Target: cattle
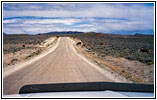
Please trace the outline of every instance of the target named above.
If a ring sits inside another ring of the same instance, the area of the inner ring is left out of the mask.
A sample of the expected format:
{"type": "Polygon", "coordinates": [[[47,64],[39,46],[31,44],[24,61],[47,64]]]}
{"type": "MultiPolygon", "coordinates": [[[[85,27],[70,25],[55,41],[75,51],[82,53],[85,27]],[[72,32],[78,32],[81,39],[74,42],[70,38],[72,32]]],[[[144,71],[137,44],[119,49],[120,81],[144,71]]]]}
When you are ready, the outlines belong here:
{"type": "Polygon", "coordinates": [[[59,36],[55,36],[58,38],[59,38],[59,36]]]}
{"type": "Polygon", "coordinates": [[[22,47],[25,47],[25,45],[22,45],[22,47]]]}
{"type": "Polygon", "coordinates": [[[81,47],[85,47],[86,45],[84,42],[81,47]]]}
{"type": "Polygon", "coordinates": [[[81,45],[82,43],[81,42],[77,42],[76,45],[81,45]]]}
{"type": "Polygon", "coordinates": [[[101,42],[100,45],[104,45],[104,42],[101,42]]]}
{"type": "Polygon", "coordinates": [[[140,51],[144,53],[147,52],[145,53],[149,53],[149,50],[147,49],[141,49],[140,51]]]}

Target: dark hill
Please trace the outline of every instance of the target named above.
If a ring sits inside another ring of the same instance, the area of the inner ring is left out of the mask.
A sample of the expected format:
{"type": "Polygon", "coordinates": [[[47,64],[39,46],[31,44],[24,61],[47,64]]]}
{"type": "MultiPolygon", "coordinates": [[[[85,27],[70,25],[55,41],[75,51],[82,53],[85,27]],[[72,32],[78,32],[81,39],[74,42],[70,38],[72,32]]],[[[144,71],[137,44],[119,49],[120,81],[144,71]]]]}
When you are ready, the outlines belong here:
{"type": "Polygon", "coordinates": [[[75,34],[80,34],[85,32],[72,31],[60,31],[62,32],[55,31],[57,32],[53,32],[43,33],[39,33],[39,34],[52,35],[62,35],[75,34]]]}

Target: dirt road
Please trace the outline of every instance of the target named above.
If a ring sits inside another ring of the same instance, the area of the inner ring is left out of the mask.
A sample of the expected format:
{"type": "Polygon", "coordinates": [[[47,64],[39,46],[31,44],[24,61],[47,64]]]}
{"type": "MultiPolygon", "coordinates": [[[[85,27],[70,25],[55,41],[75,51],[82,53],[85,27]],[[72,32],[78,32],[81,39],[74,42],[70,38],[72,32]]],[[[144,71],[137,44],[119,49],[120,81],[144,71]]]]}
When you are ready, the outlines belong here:
{"type": "Polygon", "coordinates": [[[36,61],[17,71],[3,78],[3,93],[6,94],[17,94],[19,90],[23,85],[30,84],[34,84],[53,83],[59,83],[78,82],[85,82],[104,81],[114,81],[116,80],[111,80],[109,75],[106,75],[104,72],[100,71],[100,69],[93,66],[79,56],[78,55],[75,51],[74,53],[74,47],[72,47],[72,43],[71,42],[68,38],[64,37],[61,37],[59,44],[55,50],[51,52],[47,55],[36,61]]]}

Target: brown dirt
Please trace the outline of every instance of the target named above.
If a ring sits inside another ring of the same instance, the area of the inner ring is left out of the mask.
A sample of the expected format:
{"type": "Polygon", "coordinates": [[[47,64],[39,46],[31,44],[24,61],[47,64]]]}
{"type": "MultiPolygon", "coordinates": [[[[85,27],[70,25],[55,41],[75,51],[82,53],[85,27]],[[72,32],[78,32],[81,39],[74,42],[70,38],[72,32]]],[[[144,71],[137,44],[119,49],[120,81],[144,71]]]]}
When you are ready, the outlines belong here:
{"type": "MultiPolygon", "coordinates": [[[[109,56],[103,57],[99,57],[98,58],[97,53],[93,52],[88,52],[88,49],[84,47],[83,48],[80,46],[75,46],[76,50],[77,50],[81,53],[88,58],[93,60],[98,65],[102,68],[104,69],[106,66],[113,71],[120,75],[122,75],[127,79],[136,83],[153,84],[154,82],[154,65],[147,65],[142,63],[138,61],[129,60],[124,58],[118,57],[120,58],[116,58],[109,56]]],[[[77,42],[81,40],[75,39],[77,38],[73,39],[72,37],[73,40],[77,42]]]]}
{"type": "Polygon", "coordinates": [[[134,81],[138,83],[140,83],[153,84],[154,82],[154,65],[147,65],[142,63],[138,61],[129,60],[124,58],[116,58],[107,56],[107,57],[104,58],[104,60],[105,60],[116,66],[118,66],[122,69],[122,73],[124,73],[125,70],[125,74],[126,72],[128,76],[126,77],[128,77],[134,81]]]}
{"type": "Polygon", "coordinates": [[[19,51],[18,51],[14,53],[11,53],[3,54],[3,67],[5,68],[10,65],[13,65],[21,61],[25,60],[26,56],[28,56],[32,53],[38,50],[36,49],[24,49],[19,51]],[[13,59],[17,59],[17,60],[13,62],[13,59]]]}
{"type": "MultiPolygon", "coordinates": [[[[19,51],[12,53],[14,52],[10,53],[7,53],[3,54],[3,68],[5,69],[10,66],[17,64],[21,62],[23,62],[27,59],[29,59],[34,56],[38,54],[44,50],[51,47],[56,41],[56,38],[55,37],[51,37],[47,39],[41,43],[36,45],[30,44],[25,45],[25,46],[30,47],[35,47],[33,48],[29,48],[23,49],[19,51]]],[[[5,47],[12,46],[19,46],[17,45],[21,46],[21,44],[14,44],[16,45],[12,44],[8,44],[4,46],[7,46],[5,47]]]]}

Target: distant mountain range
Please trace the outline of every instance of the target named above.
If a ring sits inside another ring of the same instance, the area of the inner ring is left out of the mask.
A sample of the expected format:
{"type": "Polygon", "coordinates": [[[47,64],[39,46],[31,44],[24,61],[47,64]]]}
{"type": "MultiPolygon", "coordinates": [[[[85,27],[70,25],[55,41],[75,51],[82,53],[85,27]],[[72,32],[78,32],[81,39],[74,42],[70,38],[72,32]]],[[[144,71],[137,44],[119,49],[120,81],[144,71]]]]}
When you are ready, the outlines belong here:
{"type": "Polygon", "coordinates": [[[85,32],[72,31],[62,31],[60,32],[56,31],[54,32],[42,33],[37,34],[39,35],[43,35],[41,34],[48,35],[61,35],[64,34],[62,35],[71,34],[80,34],[85,32]]]}
{"type": "MultiPolygon", "coordinates": [[[[94,34],[98,32],[79,32],[79,31],[54,31],[54,32],[48,32],[48,33],[39,33],[35,35],[69,35],[69,34],[82,34],[82,33],[85,33],[85,34],[92,33],[94,34]]],[[[140,35],[153,35],[153,34],[142,34],[142,33],[136,33],[134,35],[139,35],[140,36],[140,35]]],[[[5,32],[3,32],[3,35],[10,35],[5,32]]],[[[102,33],[102,34],[112,34],[112,33],[102,33]]],[[[27,34],[27,35],[31,35],[31,34],[27,34]]],[[[18,35],[20,35],[19,33],[18,35]]],[[[22,34],[21,34],[22,35],[22,34]]],[[[25,35],[26,35],[26,34],[25,35]]],[[[120,35],[120,34],[119,35],[120,35]]]]}
{"type": "Polygon", "coordinates": [[[152,34],[148,34],[137,33],[135,34],[133,35],[154,35],[152,34]]]}

